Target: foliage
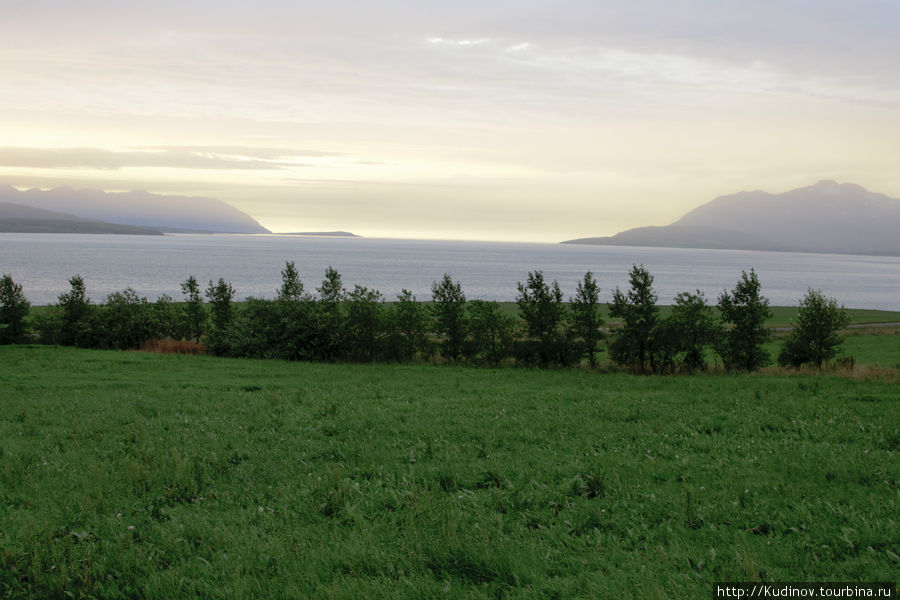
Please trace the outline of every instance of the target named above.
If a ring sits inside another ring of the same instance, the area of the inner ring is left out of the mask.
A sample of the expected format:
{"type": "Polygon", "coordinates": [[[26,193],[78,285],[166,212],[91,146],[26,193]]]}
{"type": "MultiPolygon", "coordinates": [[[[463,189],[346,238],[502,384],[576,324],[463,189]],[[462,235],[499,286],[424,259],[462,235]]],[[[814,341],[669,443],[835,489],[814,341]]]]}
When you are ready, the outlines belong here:
{"type": "Polygon", "coordinates": [[[249,297],[242,302],[233,319],[228,330],[227,347],[229,355],[259,359],[271,358],[294,359],[299,357],[292,356],[285,338],[284,305],[274,301],[249,297]]]}
{"type": "Polygon", "coordinates": [[[122,291],[109,294],[99,313],[101,318],[99,334],[103,336],[103,347],[122,349],[137,349],[147,340],[154,336],[154,327],[153,314],[146,298],[140,297],[134,289],[129,287],[122,291]]]}
{"type": "Polygon", "coordinates": [[[468,303],[467,309],[470,319],[470,336],[466,351],[467,357],[476,364],[487,364],[498,365],[511,355],[515,329],[515,320],[511,317],[503,314],[497,302],[481,300],[473,300],[468,303]]]}
{"type": "Polygon", "coordinates": [[[78,274],[69,279],[70,291],[58,296],[59,306],[61,310],[60,321],[59,344],[90,348],[99,346],[98,339],[97,315],[86,293],[86,288],[83,278],[78,274]]]}
{"type": "Polygon", "coordinates": [[[615,334],[610,345],[610,356],[616,363],[630,367],[634,372],[647,372],[651,367],[650,363],[654,334],[660,320],[658,307],[656,303],[658,298],[653,289],[653,276],[642,266],[633,265],[629,275],[630,287],[626,295],[617,287],[613,296],[613,302],[609,308],[611,317],[623,319],[623,325],[615,334]]]}
{"type": "Polygon", "coordinates": [[[727,369],[734,370],[754,371],[770,363],[769,353],[762,347],[770,335],[764,324],[771,315],[768,298],[760,296],[760,283],[755,272],[752,268],[749,273],[743,271],[740,280],[731,292],[723,291],[718,300],[721,321],[725,327],[721,332],[716,344],[716,349],[727,369]]]}
{"type": "Polygon", "coordinates": [[[524,322],[532,351],[536,355],[541,366],[546,367],[555,363],[568,364],[567,340],[563,329],[566,313],[561,289],[555,280],[549,285],[545,282],[542,270],[527,273],[527,283],[517,282],[518,291],[517,304],[521,318],[524,322]]]}
{"type": "Polygon", "coordinates": [[[597,344],[605,337],[601,329],[604,321],[600,314],[599,295],[599,287],[591,271],[587,271],[582,281],[577,284],[575,297],[571,299],[572,327],[573,333],[581,339],[588,354],[591,368],[596,365],[596,358],[597,344]]]}
{"type": "Polygon", "coordinates": [[[178,309],[174,302],[172,297],[167,294],[161,294],[152,305],[153,332],[152,337],[158,339],[175,338],[179,336],[180,328],[180,317],[178,309]]]}
{"type": "Polygon", "coordinates": [[[194,276],[190,275],[185,281],[181,283],[181,287],[184,298],[182,317],[182,330],[180,336],[194,341],[198,343],[204,331],[204,327],[207,317],[202,298],[199,284],[194,276]]]}
{"type": "Polygon", "coordinates": [[[672,334],[676,341],[677,350],[681,353],[680,364],[681,369],[685,371],[705,370],[706,364],[704,356],[706,347],[714,342],[718,331],[711,307],[706,302],[705,295],[697,289],[696,295],[686,292],[678,293],[669,319],[672,330],[672,334]]]}
{"type": "Polygon", "coordinates": [[[388,317],[390,331],[388,349],[388,357],[400,361],[411,361],[420,353],[427,353],[428,339],[427,335],[430,328],[429,315],[424,305],[417,300],[410,290],[403,289],[398,296],[388,317]]]}
{"type": "Polygon", "coordinates": [[[384,333],[386,326],[386,321],[382,295],[378,292],[357,284],[347,297],[346,306],[346,325],[347,337],[345,350],[347,354],[346,358],[356,361],[367,362],[376,360],[382,357],[384,333]]]}
{"type": "Polygon", "coordinates": [[[801,301],[796,324],[784,344],[778,356],[778,363],[783,366],[798,367],[805,363],[812,363],[819,369],[829,360],[837,354],[844,339],[838,332],[849,324],[849,315],[843,306],[839,306],[834,298],[826,298],[822,291],[810,289],[801,301]]]}
{"type": "Polygon", "coordinates": [[[316,333],[321,342],[321,359],[326,360],[337,360],[344,351],[344,323],[342,305],[346,297],[346,291],[343,285],[341,274],[330,266],[325,270],[325,278],[317,289],[320,300],[316,314],[316,333]]]}
{"type": "Polygon", "coordinates": [[[304,298],[304,286],[299,276],[299,273],[293,261],[286,261],[285,268],[281,271],[282,281],[282,285],[277,291],[277,299],[286,302],[298,302],[304,298]]]}
{"type": "Polygon", "coordinates": [[[210,279],[206,292],[206,296],[210,307],[211,327],[209,334],[209,347],[213,353],[221,355],[227,353],[226,333],[233,317],[232,301],[234,296],[234,290],[230,283],[226,282],[222,277],[215,283],[210,279]]]}
{"type": "Polygon", "coordinates": [[[440,283],[436,282],[432,283],[432,301],[431,310],[434,318],[435,332],[443,338],[440,345],[442,356],[450,360],[456,360],[463,354],[468,330],[468,321],[466,311],[466,298],[459,282],[454,282],[449,274],[445,273],[440,283]]]}
{"type": "Polygon", "coordinates": [[[0,344],[20,343],[24,341],[27,331],[25,319],[29,313],[30,304],[24,296],[22,286],[15,283],[10,274],[4,274],[0,279],[0,344]]]}

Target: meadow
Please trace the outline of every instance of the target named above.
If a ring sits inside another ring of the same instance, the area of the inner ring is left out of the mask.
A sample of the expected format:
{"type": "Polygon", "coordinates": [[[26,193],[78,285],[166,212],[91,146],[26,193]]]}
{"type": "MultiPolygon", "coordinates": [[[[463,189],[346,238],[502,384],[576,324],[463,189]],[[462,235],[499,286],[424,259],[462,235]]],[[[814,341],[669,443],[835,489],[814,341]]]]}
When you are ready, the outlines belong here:
{"type": "MultiPolygon", "coordinates": [[[[491,369],[428,365],[332,364],[164,355],[38,346],[7,346],[0,349],[0,597],[73,598],[609,598],[708,598],[714,581],[894,581],[900,565],[900,389],[895,371],[848,376],[786,372],[648,377],[586,370],[491,369]]],[[[896,333],[858,337],[872,355],[896,345],[896,333]]]]}

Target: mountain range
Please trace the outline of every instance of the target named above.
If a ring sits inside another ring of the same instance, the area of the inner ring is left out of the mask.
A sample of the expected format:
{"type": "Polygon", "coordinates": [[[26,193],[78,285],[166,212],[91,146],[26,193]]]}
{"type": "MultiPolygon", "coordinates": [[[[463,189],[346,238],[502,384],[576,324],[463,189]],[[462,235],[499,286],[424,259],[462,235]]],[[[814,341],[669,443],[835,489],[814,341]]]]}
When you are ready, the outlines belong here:
{"type": "Polygon", "coordinates": [[[900,200],[869,191],[858,185],[825,180],[814,185],[776,194],[759,191],[742,192],[719,197],[689,212],[668,226],[634,228],[608,237],[579,238],[561,243],[661,247],[704,248],[883,255],[900,255],[900,200]]]}
{"type": "Polygon", "coordinates": [[[146,235],[163,235],[161,231],[146,228],[110,223],[94,220],[83,219],[71,214],[56,212],[13,203],[0,202],[0,232],[15,233],[82,233],[105,234],[146,235]]]}
{"type": "Polygon", "coordinates": [[[48,190],[32,189],[20,191],[10,186],[0,186],[0,203],[5,205],[0,212],[0,231],[82,232],[87,233],[134,233],[157,234],[161,232],[248,233],[271,233],[252,217],[218,199],[154,194],[143,191],[111,193],[93,189],[56,188],[48,190]],[[25,208],[40,209],[54,214],[27,212],[25,208]],[[132,230],[114,230],[114,225],[131,226],[132,230]],[[16,205],[22,208],[12,208],[7,205],[16,205]]]}

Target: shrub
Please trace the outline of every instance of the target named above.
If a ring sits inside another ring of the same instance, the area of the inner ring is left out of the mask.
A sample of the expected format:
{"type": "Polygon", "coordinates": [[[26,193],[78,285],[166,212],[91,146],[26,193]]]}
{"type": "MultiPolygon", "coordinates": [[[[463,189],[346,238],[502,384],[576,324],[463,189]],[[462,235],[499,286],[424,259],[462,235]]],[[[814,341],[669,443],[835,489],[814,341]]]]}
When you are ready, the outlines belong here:
{"type": "Polygon", "coordinates": [[[722,359],[726,369],[753,371],[769,364],[770,360],[769,354],[762,347],[769,337],[769,333],[765,326],[766,320],[771,317],[768,300],[760,295],[760,284],[755,272],[752,268],[749,273],[744,271],[737,285],[731,292],[724,291],[720,294],[718,303],[722,323],[726,326],[721,332],[715,347],[722,359]]]}
{"type": "Polygon", "coordinates": [[[806,295],[801,301],[797,321],[792,331],[787,338],[778,356],[778,363],[782,366],[798,367],[805,363],[811,363],[821,370],[824,363],[836,356],[844,338],[837,332],[848,325],[849,317],[843,306],[839,306],[834,298],[826,298],[821,291],[809,289],[806,295]]]}
{"type": "Polygon", "coordinates": [[[572,322],[572,332],[574,336],[581,339],[585,350],[588,354],[589,362],[592,367],[596,365],[596,360],[595,356],[598,342],[603,339],[604,335],[601,329],[604,321],[600,315],[599,304],[599,288],[592,272],[588,271],[584,276],[583,280],[577,284],[575,297],[571,299],[572,322]]]}
{"type": "Polygon", "coordinates": [[[653,289],[653,276],[642,266],[633,265],[629,275],[630,287],[626,295],[618,287],[613,294],[613,302],[610,306],[610,316],[623,319],[623,325],[616,333],[610,345],[610,357],[618,364],[625,365],[638,372],[647,372],[650,362],[654,332],[659,323],[659,309],[656,303],[658,298],[653,289]]]}
{"type": "Polygon", "coordinates": [[[497,365],[511,355],[514,335],[515,320],[511,317],[503,314],[497,302],[481,300],[474,300],[468,303],[467,309],[470,316],[470,335],[466,350],[467,357],[474,362],[497,365]]]}
{"type": "Polygon", "coordinates": [[[27,330],[25,319],[28,314],[30,306],[23,293],[21,285],[14,282],[9,274],[4,274],[0,279],[0,344],[20,343],[25,340],[27,330]]]}
{"type": "Polygon", "coordinates": [[[571,347],[564,328],[566,312],[563,302],[563,295],[558,284],[555,280],[549,286],[545,281],[541,270],[528,273],[526,284],[520,282],[516,285],[519,293],[517,300],[519,312],[525,324],[530,348],[536,355],[540,365],[546,367],[554,363],[568,364],[571,347]]]}
{"type": "Polygon", "coordinates": [[[684,292],[678,294],[669,319],[680,357],[680,366],[682,370],[689,371],[702,370],[706,368],[704,356],[705,348],[714,342],[718,331],[711,309],[707,304],[703,293],[697,290],[696,294],[684,292]]]}
{"type": "Polygon", "coordinates": [[[447,359],[454,360],[460,357],[463,353],[467,336],[468,325],[466,311],[466,299],[459,282],[454,282],[449,274],[445,273],[440,283],[434,282],[432,286],[432,297],[433,303],[431,307],[435,322],[435,330],[442,338],[440,347],[442,356],[447,359]]]}
{"type": "Polygon", "coordinates": [[[403,288],[387,317],[389,332],[387,353],[389,358],[402,361],[412,360],[419,353],[427,353],[428,349],[427,333],[429,329],[429,315],[424,305],[418,302],[411,291],[403,288]]]}

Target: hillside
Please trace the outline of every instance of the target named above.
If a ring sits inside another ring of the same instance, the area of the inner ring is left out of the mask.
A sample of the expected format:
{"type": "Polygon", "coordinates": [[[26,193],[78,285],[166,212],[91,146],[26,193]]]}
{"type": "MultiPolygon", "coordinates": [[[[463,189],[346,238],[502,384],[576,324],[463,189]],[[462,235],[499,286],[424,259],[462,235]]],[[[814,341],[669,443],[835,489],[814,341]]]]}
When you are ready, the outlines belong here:
{"type": "Polygon", "coordinates": [[[148,235],[164,235],[160,231],[147,228],[116,224],[93,220],[82,219],[74,215],[41,209],[23,205],[4,202],[0,202],[0,233],[76,233],[99,234],[148,235]]]}
{"type": "Polygon", "coordinates": [[[562,242],[582,244],[707,248],[862,254],[900,255],[900,200],[868,191],[856,184],[822,181],[814,185],[777,194],[760,191],[744,192],[720,197],[691,211],[670,225],[661,227],[645,227],[628,230],[611,237],[584,238],[562,242]]]}
{"type": "Polygon", "coordinates": [[[84,219],[170,231],[189,231],[229,233],[270,233],[249,215],[217,199],[211,198],[160,195],[141,191],[112,193],[91,189],[56,188],[49,190],[31,189],[23,192],[9,186],[0,186],[0,201],[69,214],[84,219]]]}

